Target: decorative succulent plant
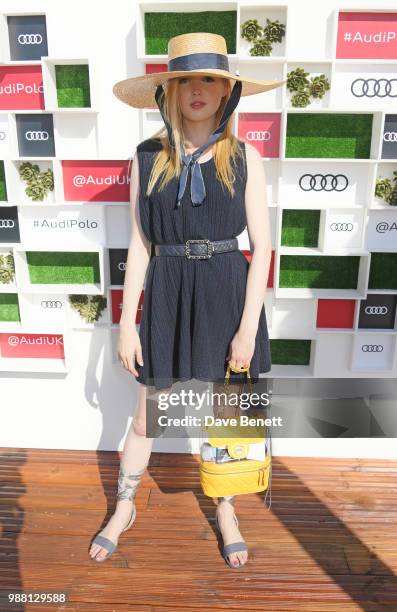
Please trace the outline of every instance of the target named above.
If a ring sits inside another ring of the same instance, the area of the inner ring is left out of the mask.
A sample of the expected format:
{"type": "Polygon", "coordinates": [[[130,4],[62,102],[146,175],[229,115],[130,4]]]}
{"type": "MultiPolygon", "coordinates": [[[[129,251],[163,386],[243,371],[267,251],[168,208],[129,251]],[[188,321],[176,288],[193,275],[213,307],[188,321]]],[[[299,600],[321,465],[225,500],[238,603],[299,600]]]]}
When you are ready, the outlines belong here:
{"type": "Polygon", "coordinates": [[[50,168],[45,171],[41,172],[39,166],[30,162],[26,161],[20,164],[19,169],[19,175],[27,184],[25,191],[26,195],[34,201],[44,200],[49,191],[54,191],[54,185],[53,172],[50,168]]]}
{"type": "Polygon", "coordinates": [[[15,272],[14,259],[12,253],[8,253],[4,254],[0,254],[0,283],[4,284],[8,284],[13,282],[15,277],[15,272]]]}
{"type": "Polygon", "coordinates": [[[375,196],[380,198],[392,206],[397,206],[397,171],[394,171],[392,180],[388,178],[377,178],[375,192],[375,196]]]}
{"type": "Polygon", "coordinates": [[[99,320],[100,317],[107,304],[107,300],[105,296],[97,295],[69,295],[69,302],[71,305],[88,324],[99,320]]]}
{"type": "Polygon", "coordinates": [[[310,74],[301,67],[299,67],[287,73],[287,88],[295,94],[291,98],[291,105],[294,107],[306,107],[311,101],[310,96],[316,99],[321,99],[330,88],[330,84],[325,74],[321,74],[317,76],[308,78],[310,74]]]}
{"type": "Polygon", "coordinates": [[[285,35],[285,25],[278,20],[272,21],[266,18],[266,26],[264,27],[260,25],[257,19],[247,19],[241,26],[241,37],[249,42],[253,43],[249,50],[250,56],[267,56],[271,55],[272,49],[272,43],[277,42],[282,42],[282,39],[285,35]]]}
{"type": "Polygon", "coordinates": [[[271,54],[272,48],[271,42],[263,38],[256,41],[255,41],[249,52],[251,56],[268,56],[271,54]]]}
{"type": "Polygon", "coordinates": [[[267,24],[263,31],[263,37],[271,42],[282,42],[282,38],[284,37],[285,33],[285,25],[278,20],[272,21],[267,18],[266,19],[267,24]]]}
{"type": "Polygon", "coordinates": [[[250,42],[252,42],[261,37],[263,32],[263,28],[259,24],[257,19],[250,19],[246,21],[241,25],[241,34],[242,38],[250,42]]]}

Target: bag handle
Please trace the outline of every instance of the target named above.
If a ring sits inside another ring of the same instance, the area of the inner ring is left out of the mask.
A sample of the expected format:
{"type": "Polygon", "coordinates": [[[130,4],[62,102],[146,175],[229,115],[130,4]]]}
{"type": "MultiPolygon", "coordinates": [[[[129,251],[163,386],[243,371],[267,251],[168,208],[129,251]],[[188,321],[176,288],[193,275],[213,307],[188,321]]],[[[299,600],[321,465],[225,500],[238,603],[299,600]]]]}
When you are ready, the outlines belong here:
{"type": "MultiPolygon", "coordinates": [[[[266,429],[268,433],[270,462],[269,471],[269,485],[265,496],[264,505],[270,510],[272,499],[272,493],[271,489],[272,485],[272,443],[271,432],[269,428],[266,429]],[[269,494],[269,505],[267,505],[267,498],[269,494]]],[[[230,370],[236,373],[247,372],[247,379],[250,389],[251,394],[252,392],[252,383],[250,373],[249,366],[245,367],[239,367],[232,365],[229,360],[225,376],[224,385],[225,386],[229,385],[230,379],[230,370]]]]}
{"type": "Polygon", "coordinates": [[[229,360],[225,375],[224,384],[224,386],[228,386],[230,382],[230,371],[234,372],[235,373],[241,373],[246,372],[247,374],[247,381],[250,389],[250,393],[252,393],[252,383],[250,373],[250,366],[243,367],[238,367],[234,365],[233,366],[229,360]]]}

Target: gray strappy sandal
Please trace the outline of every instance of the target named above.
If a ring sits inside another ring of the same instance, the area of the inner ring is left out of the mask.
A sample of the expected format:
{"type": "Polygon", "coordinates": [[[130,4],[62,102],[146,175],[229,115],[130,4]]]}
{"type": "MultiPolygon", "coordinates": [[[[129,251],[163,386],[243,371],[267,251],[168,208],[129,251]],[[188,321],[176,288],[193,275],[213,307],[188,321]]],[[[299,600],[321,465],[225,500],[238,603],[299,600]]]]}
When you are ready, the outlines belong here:
{"type": "MultiPolygon", "coordinates": [[[[136,490],[140,480],[145,472],[146,466],[136,473],[132,474],[127,474],[122,464],[120,462],[117,499],[128,499],[133,501],[133,506],[130,519],[129,519],[128,523],[121,533],[122,533],[131,527],[135,520],[136,516],[136,509],[134,501],[136,490]],[[133,484],[127,481],[127,479],[134,480],[133,484]]],[[[118,546],[118,541],[116,544],[108,538],[98,534],[92,541],[91,546],[97,544],[107,550],[108,554],[102,559],[97,559],[96,556],[91,558],[97,562],[101,562],[106,560],[114,553],[118,546]]]]}
{"type": "MultiPolygon", "coordinates": [[[[240,563],[236,566],[231,564],[228,556],[232,553],[248,551],[248,547],[245,541],[238,541],[222,546],[222,555],[227,564],[233,569],[237,569],[243,567],[245,564],[240,563]]],[[[218,513],[216,510],[215,521],[215,525],[221,537],[222,537],[222,533],[219,524],[218,517],[218,513]]],[[[231,503],[234,507],[234,496],[228,496],[220,499],[225,499],[231,503]]],[[[234,513],[233,517],[236,523],[237,528],[239,523],[236,515],[234,513]]]]}

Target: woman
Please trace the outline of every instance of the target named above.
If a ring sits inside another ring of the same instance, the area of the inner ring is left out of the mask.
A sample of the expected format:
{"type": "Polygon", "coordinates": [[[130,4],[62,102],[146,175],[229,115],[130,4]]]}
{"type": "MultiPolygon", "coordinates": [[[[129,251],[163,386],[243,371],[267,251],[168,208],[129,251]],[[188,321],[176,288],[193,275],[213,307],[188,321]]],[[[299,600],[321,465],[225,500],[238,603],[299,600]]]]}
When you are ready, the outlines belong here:
{"type": "MultiPolygon", "coordinates": [[[[149,461],[154,438],[146,438],[146,400],[158,393],[170,391],[174,382],[195,379],[214,382],[214,392],[223,382],[228,360],[239,368],[249,365],[253,382],[271,367],[266,317],[263,305],[271,254],[269,215],[265,200],[265,177],[261,158],[255,148],[235,138],[232,133],[232,113],[241,96],[270,90],[286,81],[257,81],[241,78],[229,72],[225,38],[216,34],[193,33],[174,37],[168,43],[168,71],[127,79],[115,85],[113,91],[120,100],[139,109],[158,104],[165,126],[155,136],[140,143],[133,160],[130,193],[132,228],[125,278],[118,352],[121,363],[138,381],[138,406],[126,438],[118,481],[117,508],[106,526],[95,538],[90,549],[90,557],[101,562],[114,552],[121,532],[129,528],[136,517],[134,499],[138,485],[149,461]],[[247,225],[252,255],[250,265],[238,248],[237,237],[247,225]],[[135,315],[145,276],[146,282],[140,331],[136,332],[135,315]]],[[[234,497],[220,498],[217,506],[216,523],[224,542],[223,555],[230,567],[240,567],[247,562],[247,544],[242,539],[234,509],[234,497]]]]}

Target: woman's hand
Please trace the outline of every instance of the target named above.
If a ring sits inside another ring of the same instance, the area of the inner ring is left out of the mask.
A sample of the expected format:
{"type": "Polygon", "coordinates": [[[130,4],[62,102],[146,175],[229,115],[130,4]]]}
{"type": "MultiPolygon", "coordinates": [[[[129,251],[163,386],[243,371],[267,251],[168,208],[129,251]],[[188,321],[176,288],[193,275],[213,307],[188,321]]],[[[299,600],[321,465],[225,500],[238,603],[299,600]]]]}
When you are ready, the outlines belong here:
{"type": "Polygon", "coordinates": [[[249,366],[255,349],[255,336],[248,333],[242,332],[240,329],[234,336],[230,344],[227,359],[233,366],[240,368],[249,366]]]}
{"type": "Polygon", "coordinates": [[[135,366],[135,357],[140,365],[143,365],[142,349],[139,335],[134,326],[129,326],[127,327],[121,327],[118,342],[118,356],[123,366],[135,376],[139,376],[135,366]]]}

